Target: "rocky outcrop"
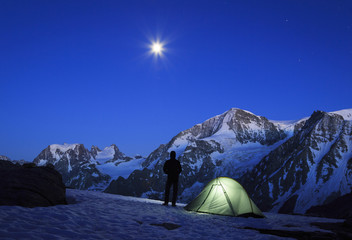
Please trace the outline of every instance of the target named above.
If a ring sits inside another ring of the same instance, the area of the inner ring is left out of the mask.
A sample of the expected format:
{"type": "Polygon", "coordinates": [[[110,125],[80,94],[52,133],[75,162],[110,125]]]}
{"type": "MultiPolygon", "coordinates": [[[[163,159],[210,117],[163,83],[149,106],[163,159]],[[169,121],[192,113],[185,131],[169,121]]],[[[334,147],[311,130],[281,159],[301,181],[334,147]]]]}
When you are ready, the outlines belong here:
{"type": "Polygon", "coordinates": [[[101,151],[98,147],[93,145],[91,148],[90,152],[93,158],[95,159],[99,152],[101,152],[101,151]]]}
{"type": "Polygon", "coordinates": [[[25,164],[22,166],[18,164],[14,164],[8,161],[4,161],[0,160],[0,205],[8,205],[12,206],[14,205],[26,207],[36,207],[40,206],[42,207],[53,206],[59,204],[67,204],[66,199],[66,192],[65,185],[63,184],[61,175],[54,169],[50,167],[34,167],[30,164],[25,164]]]}
{"type": "Polygon", "coordinates": [[[352,193],[349,193],[336,199],[331,202],[330,203],[318,206],[314,206],[307,210],[306,215],[318,217],[334,218],[338,219],[342,218],[343,219],[352,219],[352,209],[351,205],[352,201],[352,193]]]}
{"type": "Polygon", "coordinates": [[[114,144],[111,145],[111,146],[114,150],[114,157],[109,161],[113,162],[119,160],[125,161],[129,161],[133,159],[132,158],[127,156],[119,150],[119,148],[114,144]]]}

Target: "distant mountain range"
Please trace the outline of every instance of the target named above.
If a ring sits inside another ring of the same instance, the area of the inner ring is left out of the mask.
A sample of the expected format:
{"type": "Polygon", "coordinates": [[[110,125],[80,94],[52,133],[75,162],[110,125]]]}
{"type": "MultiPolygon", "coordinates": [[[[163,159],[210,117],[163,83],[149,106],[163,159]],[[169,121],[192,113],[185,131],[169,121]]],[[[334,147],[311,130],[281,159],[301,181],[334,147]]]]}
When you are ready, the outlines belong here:
{"type": "Polygon", "coordinates": [[[0,162],[1,160],[6,161],[11,161],[13,163],[23,165],[24,163],[28,163],[24,160],[13,160],[6,156],[2,155],[0,155],[0,162]]]}
{"type": "Polygon", "coordinates": [[[190,202],[210,180],[219,176],[226,176],[238,179],[261,210],[288,213],[303,213],[312,206],[324,204],[352,191],[352,109],[328,113],[320,111],[314,112],[311,116],[295,121],[273,121],[244,110],[233,108],[223,114],[216,116],[179,133],[167,143],[161,145],[146,158],[139,156],[129,157],[119,151],[116,144],[101,150],[93,145],[89,151],[81,144],[50,145],[33,160],[38,165],[52,164],[63,176],[63,180],[66,186],[80,189],[105,190],[105,192],[158,199],[163,199],[165,176],[161,167],[168,158],[170,151],[175,151],[184,171],[180,175],[179,202],[190,202]]]}
{"type": "Polygon", "coordinates": [[[98,190],[103,190],[107,187],[111,180],[119,176],[126,177],[134,170],[141,168],[141,164],[144,160],[144,158],[140,156],[136,156],[133,158],[127,156],[121,152],[116,145],[112,145],[101,150],[96,146],[92,146],[90,151],[85,148],[83,144],[66,144],[62,145],[54,144],[49,146],[45,149],[35,158],[33,162],[40,166],[48,164],[51,164],[62,174],[65,185],[72,188],[98,190]]]}

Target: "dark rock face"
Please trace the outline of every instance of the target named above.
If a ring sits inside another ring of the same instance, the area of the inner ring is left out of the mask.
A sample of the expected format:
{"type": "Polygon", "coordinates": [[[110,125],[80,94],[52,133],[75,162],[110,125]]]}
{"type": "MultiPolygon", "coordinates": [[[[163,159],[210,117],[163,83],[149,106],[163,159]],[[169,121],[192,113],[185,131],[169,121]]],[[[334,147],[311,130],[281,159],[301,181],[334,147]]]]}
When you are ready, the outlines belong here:
{"type": "Polygon", "coordinates": [[[35,207],[42,206],[40,207],[53,206],[59,204],[67,204],[66,199],[66,192],[65,185],[63,184],[61,175],[54,169],[49,167],[41,167],[21,166],[18,164],[13,164],[8,161],[0,161],[0,205],[8,205],[12,206],[14,205],[26,207],[35,207]]]}
{"type": "Polygon", "coordinates": [[[93,146],[92,145],[91,150],[90,152],[94,159],[95,158],[97,158],[95,157],[99,154],[97,153],[101,151],[97,146],[93,146]]]}
{"type": "Polygon", "coordinates": [[[290,214],[294,213],[294,207],[295,207],[298,196],[299,195],[293,195],[292,197],[287,200],[279,210],[278,213],[281,213],[290,214]]]}
{"type": "Polygon", "coordinates": [[[352,203],[352,193],[349,193],[336,199],[331,202],[327,204],[318,206],[314,206],[307,210],[306,215],[314,216],[318,217],[337,218],[348,219],[348,218],[352,219],[352,209],[351,205],[352,203]]]}
{"type": "Polygon", "coordinates": [[[237,139],[240,143],[244,144],[250,142],[258,142],[263,145],[271,145],[275,143],[279,140],[285,139],[286,135],[283,131],[277,128],[273,123],[269,122],[269,120],[264,117],[260,117],[252,114],[245,111],[236,111],[234,116],[227,124],[229,125],[230,129],[237,133],[237,139]],[[264,130],[260,132],[255,132],[251,131],[250,127],[251,123],[261,127],[264,130]]]}
{"type": "Polygon", "coordinates": [[[115,152],[113,159],[109,160],[113,162],[117,160],[129,161],[133,158],[127,156],[119,150],[119,148],[114,144],[110,145],[114,148],[114,152],[115,152]]]}
{"type": "Polygon", "coordinates": [[[153,181],[145,181],[149,176],[151,172],[151,171],[145,168],[142,170],[137,170],[131,173],[131,174],[128,179],[124,179],[123,177],[119,177],[118,179],[112,181],[105,191],[104,192],[110,193],[119,192],[119,194],[123,195],[127,195],[140,196],[146,191],[152,190],[151,189],[151,182],[153,181]],[[132,188],[130,187],[133,186],[132,188]],[[132,190],[133,192],[130,191],[132,190]]]}

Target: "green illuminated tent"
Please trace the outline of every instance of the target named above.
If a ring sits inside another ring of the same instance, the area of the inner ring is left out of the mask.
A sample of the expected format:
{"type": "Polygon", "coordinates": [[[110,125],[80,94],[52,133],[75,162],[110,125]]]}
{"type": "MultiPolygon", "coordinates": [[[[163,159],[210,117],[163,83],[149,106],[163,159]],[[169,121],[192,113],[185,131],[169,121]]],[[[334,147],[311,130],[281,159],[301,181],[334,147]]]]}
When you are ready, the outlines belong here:
{"type": "Polygon", "coordinates": [[[225,177],[219,177],[214,179],[207,184],[199,195],[185,207],[186,210],[207,213],[231,216],[258,217],[265,217],[261,211],[249,197],[245,190],[238,182],[231,178],[225,177]]]}

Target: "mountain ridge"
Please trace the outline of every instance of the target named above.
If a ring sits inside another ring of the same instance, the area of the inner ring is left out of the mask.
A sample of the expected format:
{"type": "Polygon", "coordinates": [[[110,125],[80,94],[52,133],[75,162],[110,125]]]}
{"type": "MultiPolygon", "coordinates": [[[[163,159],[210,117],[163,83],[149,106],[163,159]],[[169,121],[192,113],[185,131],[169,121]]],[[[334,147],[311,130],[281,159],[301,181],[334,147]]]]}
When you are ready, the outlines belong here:
{"type": "Polygon", "coordinates": [[[143,158],[132,158],[127,156],[119,150],[117,146],[114,144],[101,150],[97,146],[92,146],[90,151],[85,148],[83,144],[70,144],[64,143],[63,145],[59,144],[51,144],[38,155],[33,161],[36,165],[41,166],[51,164],[62,174],[64,184],[69,187],[80,189],[103,190],[108,185],[112,178],[115,178],[120,175],[125,176],[129,170],[125,168],[120,171],[119,165],[125,163],[134,163],[134,168],[138,169],[141,161],[143,161],[143,158]]]}
{"type": "MultiPolygon", "coordinates": [[[[208,181],[218,176],[226,176],[241,179],[243,186],[247,186],[252,195],[256,197],[255,188],[249,183],[247,178],[242,176],[247,175],[261,163],[265,161],[265,157],[272,158],[274,151],[278,152],[282,149],[290,149],[284,146],[297,142],[296,147],[307,141],[307,148],[313,147],[325,139],[317,137],[316,142],[309,140],[309,133],[315,129],[321,118],[330,118],[327,124],[323,124],[320,130],[324,132],[323,136],[331,140],[336,138],[332,131],[336,131],[331,126],[343,124],[348,124],[352,109],[347,109],[330,113],[318,111],[308,117],[295,121],[274,121],[237,108],[233,108],[224,113],[216,116],[179,133],[167,143],[161,145],[149,155],[143,165],[144,169],[135,171],[126,179],[120,178],[111,182],[106,192],[160,199],[163,198],[163,180],[165,176],[162,171],[162,165],[168,157],[169,151],[176,151],[178,157],[183,165],[184,171],[180,177],[180,200],[186,202],[192,199],[208,181]],[[339,115],[342,111],[344,116],[339,115]],[[348,116],[348,120],[343,119],[348,116]]],[[[323,194],[317,202],[303,203],[307,200],[298,197],[294,202],[292,209],[284,210],[283,206],[292,196],[291,192],[286,192],[287,196],[282,198],[280,203],[281,209],[277,207],[279,203],[272,201],[261,201],[257,195],[258,205],[266,210],[286,212],[303,212],[313,204],[317,204],[327,200],[323,194]]],[[[320,178],[328,168],[319,166],[320,173],[313,176],[320,178]]],[[[315,154],[327,155],[329,151],[325,152],[319,148],[315,154]]],[[[273,190],[265,192],[269,197],[274,194],[273,190]]],[[[345,136],[350,137],[351,133],[346,130],[345,136]]],[[[312,166],[306,164],[306,172],[312,166]]],[[[302,173],[301,179],[307,178],[302,173]]],[[[291,178],[291,186],[295,179],[291,178]]],[[[292,175],[296,172],[291,168],[292,175]]],[[[286,164],[280,161],[276,164],[286,164]]],[[[270,160],[266,164],[270,166],[270,160]]],[[[297,184],[296,188],[301,187],[297,184]]]]}

